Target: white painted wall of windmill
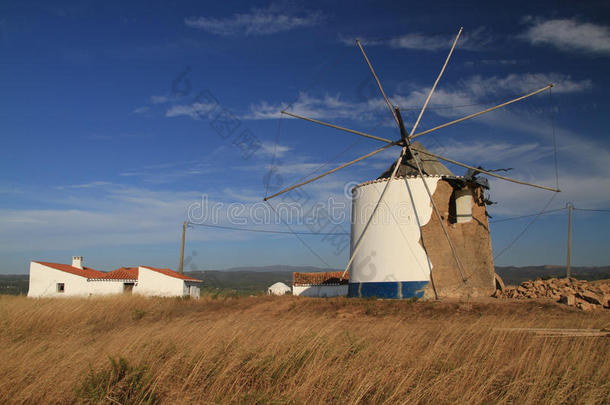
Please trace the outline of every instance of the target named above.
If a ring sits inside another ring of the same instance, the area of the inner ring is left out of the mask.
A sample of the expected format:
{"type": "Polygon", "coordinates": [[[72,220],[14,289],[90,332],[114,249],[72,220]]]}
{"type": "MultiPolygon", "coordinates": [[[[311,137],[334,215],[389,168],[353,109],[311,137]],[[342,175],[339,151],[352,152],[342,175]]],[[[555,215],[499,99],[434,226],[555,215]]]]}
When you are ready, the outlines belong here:
{"type": "MultiPolygon", "coordinates": [[[[350,269],[350,283],[406,281],[429,281],[431,264],[420,242],[420,228],[430,221],[433,209],[421,177],[415,177],[404,179],[394,179],[384,198],[385,203],[381,205],[363,240],[350,269]]],[[[352,252],[385,186],[387,181],[379,181],[355,188],[352,209],[351,246],[352,252]]],[[[434,194],[440,177],[425,177],[431,193],[434,194]]]]}
{"type": "Polygon", "coordinates": [[[86,278],[52,268],[35,262],[30,262],[30,277],[29,282],[28,297],[53,297],[86,296],[90,294],[90,285],[86,278]],[[57,283],[64,283],[64,292],[57,292],[57,283]]]}
{"type": "Polygon", "coordinates": [[[345,285],[303,285],[293,286],[293,295],[297,296],[318,297],[326,298],[328,297],[343,296],[347,296],[348,292],[348,285],[344,284],[345,285]]]}

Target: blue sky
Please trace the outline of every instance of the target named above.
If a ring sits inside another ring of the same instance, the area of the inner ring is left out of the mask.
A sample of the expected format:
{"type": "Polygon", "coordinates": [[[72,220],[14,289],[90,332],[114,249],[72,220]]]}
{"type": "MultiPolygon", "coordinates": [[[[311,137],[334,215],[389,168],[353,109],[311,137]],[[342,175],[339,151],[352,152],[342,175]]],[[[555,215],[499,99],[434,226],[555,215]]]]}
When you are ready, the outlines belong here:
{"type": "MultiPolygon", "coordinates": [[[[400,107],[407,126],[411,126],[460,26],[465,30],[419,128],[426,129],[519,96],[553,82],[552,99],[548,91],[506,108],[419,138],[427,148],[460,161],[489,168],[511,167],[510,177],[555,186],[553,132],[556,138],[560,193],[549,203],[552,193],[492,180],[490,213],[495,220],[563,207],[570,201],[580,208],[601,209],[610,207],[610,161],[609,116],[610,6],[605,2],[514,2],[502,10],[490,2],[255,2],[176,2],[172,4],[123,2],[2,2],[0,9],[0,273],[25,273],[30,260],[68,262],[72,255],[83,255],[88,266],[104,270],[137,263],[177,268],[181,223],[204,203],[217,207],[218,224],[288,232],[283,223],[261,223],[267,207],[260,201],[268,190],[275,190],[384,146],[374,141],[302,121],[277,117],[282,108],[315,118],[394,139],[399,137],[354,40],[360,38],[392,102],[400,107]]],[[[246,233],[193,226],[187,231],[187,269],[280,264],[344,267],[348,253],[339,237],[301,235],[303,242],[290,234],[246,233]]],[[[343,208],[343,220],[330,227],[291,219],[292,229],[304,232],[349,232],[349,185],[376,178],[399,155],[396,147],[272,202],[303,201],[304,217],[315,203],[332,201],[343,208]]],[[[501,265],[559,264],[565,261],[567,213],[563,211],[543,216],[496,262],[501,265]]],[[[580,265],[602,265],[610,263],[607,232],[610,213],[575,211],[573,263],[580,265]]],[[[527,225],[528,219],[491,224],[494,253],[499,254],[527,225]]],[[[451,167],[459,175],[464,169],[451,167]]]]}

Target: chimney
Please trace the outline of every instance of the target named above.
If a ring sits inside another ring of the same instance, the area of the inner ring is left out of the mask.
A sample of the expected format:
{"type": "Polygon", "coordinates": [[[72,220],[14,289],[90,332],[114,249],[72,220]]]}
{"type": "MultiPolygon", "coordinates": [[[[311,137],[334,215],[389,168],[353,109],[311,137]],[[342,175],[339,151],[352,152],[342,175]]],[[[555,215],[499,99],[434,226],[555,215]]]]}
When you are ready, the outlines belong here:
{"type": "Polygon", "coordinates": [[[81,269],[83,269],[82,264],[83,260],[83,256],[73,256],[72,261],[72,266],[81,269]]]}

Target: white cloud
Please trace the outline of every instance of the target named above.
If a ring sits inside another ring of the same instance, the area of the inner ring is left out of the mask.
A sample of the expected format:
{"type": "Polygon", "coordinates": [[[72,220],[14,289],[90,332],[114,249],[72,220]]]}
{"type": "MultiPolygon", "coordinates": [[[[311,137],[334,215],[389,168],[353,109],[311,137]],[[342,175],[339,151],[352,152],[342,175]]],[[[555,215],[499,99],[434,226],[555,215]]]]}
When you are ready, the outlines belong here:
{"type": "Polygon", "coordinates": [[[516,144],[500,141],[497,142],[484,140],[468,143],[454,142],[456,141],[443,142],[442,146],[438,146],[430,148],[431,152],[442,155],[449,153],[451,158],[458,161],[469,162],[473,165],[487,165],[484,168],[494,169],[488,164],[496,164],[500,162],[508,163],[513,162],[521,164],[526,163],[530,163],[548,156],[553,153],[552,147],[535,142],[520,144],[516,144]]]}
{"type": "Polygon", "coordinates": [[[588,53],[603,54],[610,55],[610,27],[591,23],[581,22],[576,19],[565,19],[539,20],[528,18],[527,21],[533,23],[521,37],[535,45],[550,45],[562,51],[579,51],[588,53]]]}
{"type": "Polygon", "coordinates": [[[261,154],[267,156],[274,156],[277,158],[283,157],[286,153],[292,150],[292,148],[285,145],[276,144],[268,141],[263,141],[260,148],[257,152],[257,154],[261,154]]]}
{"type": "Polygon", "coordinates": [[[167,102],[171,99],[169,97],[165,96],[156,96],[154,95],[150,97],[151,103],[156,104],[162,104],[167,102]]]}
{"type": "Polygon", "coordinates": [[[387,44],[387,40],[376,39],[366,38],[366,36],[359,36],[361,35],[353,36],[347,36],[340,33],[338,38],[340,42],[347,46],[353,46],[357,43],[355,42],[358,38],[362,45],[367,46],[376,46],[383,45],[387,44]]]}
{"type": "MultiPolygon", "coordinates": [[[[0,253],[27,252],[31,251],[76,250],[87,247],[99,247],[179,243],[180,225],[190,211],[193,221],[212,222],[219,225],[242,226],[250,223],[260,225],[261,229],[278,229],[285,230],[262,200],[262,192],[254,188],[235,186],[203,193],[195,191],[180,191],[169,189],[151,189],[107,182],[91,182],[52,189],[33,189],[24,191],[24,197],[33,201],[42,199],[55,205],[53,209],[0,208],[0,253]],[[243,210],[231,211],[237,202],[243,204],[243,210]],[[239,221],[231,219],[231,215],[239,217],[239,221]],[[270,221],[260,223],[265,218],[270,221]]],[[[301,215],[307,214],[315,201],[325,201],[333,192],[340,196],[343,191],[343,182],[335,179],[310,185],[305,192],[310,198],[300,211],[301,215]]],[[[246,240],[261,236],[242,232],[194,232],[189,235],[189,241],[216,240],[246,240]]],[[[294,222],[295,229],[307,231],[307,227],[300,222],[294,222]]],[[[274,204],[291,199],[278,198],[274,204]]],[[[295,216],[294,221],[304,218],[295,216]]],[[[345,204],[345,209],[349,210],[349,204],[345,204]]],[[[265,168],[259,165],[258,170],[265,168]]]]}
{"type": "Polygon", "coordinates": [[[96,188],[104,186],[108,186],[112,184],[112,183],[104,181],[94,181],[86,183],[72,185],[62,186],[58,186],[55,188],[60,189],[79,189],[96,188]]]}
{"type": "Polygon", "coordinates": [[[573,80],[571,76],[557,73],[539,74],[529,73],[523,74],[510,74],[504,77],[498,77],[496,76],[484,78],[477,75],[463,81],[459,84],[476,97],[493,96],[510,92],[517,94],[530,92],[551,83],[556,84],[552,91],[555,93],[575,93],[585,91],[592,88],[592,84],[591,80],[573,80]]]}
{"type": "MultiPolygon", "coordinates": [[[[431,51],[446,50],[450,49],[457,33],[450,35],[431,35],[423,33],[410,33],[387,39],[366,39],[366,37],[358,37],[363,45],[370,46],[388,46],[394,48],[431,51]]],[[[461,36],[456,47],[460,49],[474,51],[481,50],[494,41],[493,37],[485,27],[480,27],[470,32],[464,32],[461,36]]],[[[345,36],[341,35],[338,40],[347,46],[353,46],[357,37],[345,36]]]]}
{"type": "Polygon", "coordinates": [[[430,50],[432,51],[442,49],[448,49],[451,45],[451,38],[438,36],[430,36],[418,33],[413,33],[394,38],[389,41],[389,45],[396,48],[423,50],[430,50]]]}
{"type": "Polygon", "coordinates": [[[136,108],[132,111],[132,114],[143,114],[149,111],[150,108],[147,106],[144,106],[136,108]]]}
{"type": "MultiPolygon", "coordinates": [[[[378,100],[372,100],[365,102],[354,102],[343,99],[340,93],[333,95],[327,94],[322,97],[315,97],[305,92],[301,92],[296,100],[292,104],[284,103],[279,103],[273,104],[266,101],[251,105],[249,113],[244,116],[245,119],[276,119],[281,117],[281,111],[285,110],[300,115],[310,118],[323,119],[331,118],[336,119],[346,118],[363,120],[368,119],[374,119],[375,112],[386,106],[378,100]]],[[[293,118],[284,114],[284,118],[293,118]]]]}
{"type": "Polygon", "coordinates": [[[182,161],[171,163],[166,163],[142,166],[134,169],[129,169],[118,174],[123,177],[139,177],[138,181],[153,184],[175,183],[179,179],[190,178],[194,178],[218,172],[218,168],[204,161],[190,160],[192,161],[182,161]]]}
{"type": "MultiPolygon", "coordinates": [[[[497,179],[490,178],[491,193],[491,201],[496,201],[498,205],[492,205],[489,209],[491,215],[523,215],[539,212],[547,203],[554,193],[516,184],[497,179]]],[[[566,172],[560,174],[560,185],[561,193],[557,194],[549,209],[564,207],[567,202],[573,203],[577,206],[588,208],[606,208],[610,202],[608,194],[606,190],[610,189],[610,177],[598,175],[582,176],[566,172]]],[[[523,180],[553,187],[555,184],[554,174],[549,171],[537,176],[520,176],[523,180]]]]}
{"type": "MultiPolygon", "coordinates": [[[[495,76],[484,78],[478,75],[472,76],[459,82],[455,85],[437,89],[434,94],[429,105],[430,109],[448,107],[465,106],[487,102],[489,98],[507,97],[524,94],[551,83],[555,84],[554,93],[575,93],[585,91],[592,88],[592,82],[588,80],[574,80],[568,75],[553,73],[543,74],[527,73],[525,74],[512,74],[502,77],[495,76]]],[[[346,100],[339,93],[334,95],[327,94],[321,97],[316,97],[302,91],[295,102],[289,104],[284,102],[274,103],[264,101],[249,106],[249,113],[242,118],[255,120],[266,119],[277,119],[282,116],[281,111],[285,110],[305,117],[324,120],[350,119],[355,120],[376,120],[388,118],[387,107],[383,100],[379,97],[360,102],[346,100]]],[[[422,88],[390,95],[391,102],[405,110],[416,108],[422,105],[430,88],[422,88]]],[[[463,113],[454,109],[449,109],[445,112],[437,111],[438,115],[447,116],[463,113]]],[[[285,114],[283,118],[292,118],[285,114]]]]}
{"type": "Polygon", "coordinates": [[[209,113],[214,110],[217,106],[217,104],[203,103],[194,103],[190,105],[175,105],[169,108],[166,112],[165,116],[167,117],[188,116],[196,120],[209,113]]]}
{"type": "MultiPolygon", "coordinates": [[[[31,249],[44,250],[63,249],[68,250],[88,246],[156,243],[177,240],[178,234],[176,223],[183,221],[187,205],[198,198],[198,192],[176,192],[154,191],[142,188],[136,188],[104,182],[92,182],[90,183],[64,187],[60,193],[48,194],[44,197],[46,201],[52,201],[61,208],[40,210],[34,209],[0,209],[0,221],[6,224],[0,233],[1,250],[6,252],[31,249]]],[[[42,190],[32,193],[33,198],[42,190]]]]}
{"type": "Polygon", "coordinates": [[[253,8],[249,13],[237,13],[227,18],[196,17],[186,18],[184,23],[189,27],[203,30],[217,35],[226,36],[244,35],[247,36],[257,36],[268,35],[291,30],[316,26],[324,19],[320,12],[304,12],[298,13],[293,10],[282,8],[272,4],[265,8],[253,8]]]}

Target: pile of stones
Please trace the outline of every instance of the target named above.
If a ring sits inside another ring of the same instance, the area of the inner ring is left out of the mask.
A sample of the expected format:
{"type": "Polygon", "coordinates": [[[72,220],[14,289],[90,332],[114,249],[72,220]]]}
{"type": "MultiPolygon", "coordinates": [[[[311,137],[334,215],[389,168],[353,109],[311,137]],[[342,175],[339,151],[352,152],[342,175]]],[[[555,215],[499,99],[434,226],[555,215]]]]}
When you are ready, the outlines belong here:
{"type": "Polygon", "coordinates": [[[507,286],[502,290],[496,290],[492,297],[500,298],[523,299],[534,299],[543,298],[550,299],[568,305],[576,307],[582,310],[610,309],[610,282],[589,282],[572,278],[553,278],[544,280],[539,279],[524,282],[518,287],[507,286]]]}

